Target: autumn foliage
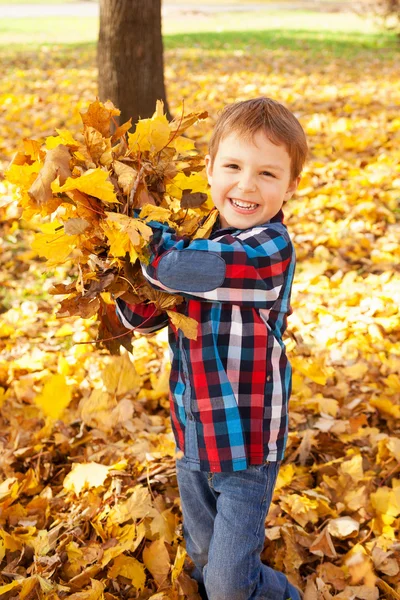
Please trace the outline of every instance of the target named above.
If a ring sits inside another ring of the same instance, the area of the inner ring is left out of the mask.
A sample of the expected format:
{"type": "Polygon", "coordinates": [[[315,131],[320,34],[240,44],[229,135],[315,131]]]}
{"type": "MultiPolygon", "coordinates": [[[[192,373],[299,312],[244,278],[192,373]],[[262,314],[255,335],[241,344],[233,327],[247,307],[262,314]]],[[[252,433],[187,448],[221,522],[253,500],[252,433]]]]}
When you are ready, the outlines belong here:
{"type": "Polygon", "coordinates": [[[111,132],[113,120],[121,112],[110,102],[103,104],[96,99],[82,115],[83,130],[75,139],[68,130],[57,130],[58,135],[47,137],[44,147],[36,140],[24,140],[24,149],[16,154],[7,172],[7,180],[19,186],[23,218],[51,215],[51,221],[44,224],[33,244],[33,249],[46,258],[50,266],[61,265],[70,259],[77,263],[77,279],[69,284],[57,283],[51,293],[68,295],[61,303],[59,315],[90,317],[98,314],[100,321],[100,338],[109,349],[118,353],[120,343],[131,349],[130,342],[113,316],[113,298],[121,297],[132,303],[148,301],[154,305],[154,310],[167,310],[175,324],[190,337],[196,336],[196,322],[171,310],[183,299],[154,291],[142,275],[139,260],[147,261],[149,256],[148,243],[153,231],[144,221],[156,220],[167,223],[181,235],[203,237],[210,233],[217,214],[214,210],[205,221],[210,205],[201,211],[195,210],[208,202],[207,181],[203,173],[204,165],[191,140],[182,136],[188,127],[207,116],[207,112],[182,115],[180,119],[169,123],[163,112],[163,104],[159,100],[153,118],[140,120],[131,134],[131,120],[111,132]]]}
{"type": "MultiPolygon", "coordinates": [[[[20,199],[25,217],[21,222],[14,184],[1,183],[3,195],[10,200],[2,209],[0,351],[1,454],[0,513],[0,593],[3,599],[42,600],[199,599],[183,544],[181,511],[175,475],[175,448],[168,415],[168,357],[165,330],[154,336],[131,336],[132,351],[113,356],[93,343],[97,334],[95,311],[86,313],[79,307],[97,300],[107,305],[113,284],[126,295],[139,286],[125,274],[125,253],[141,253],[146,244],[117,220],[132,217],[130,195],[142,165],[158,159],[142,145],[141,165],[128,133],[118,139],[88,123],[80,121],[95,93],[84,64],[79,78],[44,57],[58,88],[65,90],[56,106],[43,81],[39,103],[31,73],[38,56],[25,57],[29,69],[19,80],[5,78],[1,85],[8,112],[0,117],[1,153],[9,159],[18,146],[19,152],[8,172],[25,191],[20,199]],[[44,201],[32,186],[58,147],[60,163],[70,168],[52,174],[44,201]],[[93,195],[94,189],[69,189],[68,178],[83,182],[93,173],[100,173],[98,188],[109,180],[112,203],[93,195]],[[111,231],[119,230],[126,245],[119,249],[113,244],[111,231]],[[37,256],[59,237],[57,251],[37,256]],[[70,296],[63,300],[48,293],[56,287],[70,296]],[[99,246],[84,245],[96,230],[99,246]],[[57,211],[57,232],[47,214],[57,211]],[[93,254],[105,263],[90,266],[93,254]],[[108,151],[115,147],[120,154],[114,159],[108,151]],[[39,143],[21,141],[41,136],[39,143]],[[94,298],[83,297],[91,288],[94,298]]],[[[167,75],[173,110],[180,115],[178,103],[185,94],[209,111],[211,117],[195,126],[197,148],[202,150],[221,103],[263,92],[284,102],[296,112],[308,135],[311,153],[298,194],[285,208],[285,217],[294,239],[298,261],[286,342],[294,371],[288,445],[266,523],[266,540],[261,559],[284,572],[305,591],[305,600],[372,600],[400,598],[400,556],[398,533],[400,526],[400,302],[398,197],[400,186],[398,59],[364,53],[355,60],[281,52],[228,53],[224,58],[193,49],[169,54],[167,75]]],[[[180,194],[207,193],[199,155],[187,146],[177,150],[177,144],[190,142],[177,136],[161,163],[170,165],[157,183],[150,171],[143,171],[134,195],[150,193],[158,206],[142,207],[144,226],[150,211],[167,210],[175,226],[196,228],[210,209],[209,201],[187,212],[180,194]],[[186,172],[178,191],[170,186],[177,175],[171,168],[186,172]]]]}

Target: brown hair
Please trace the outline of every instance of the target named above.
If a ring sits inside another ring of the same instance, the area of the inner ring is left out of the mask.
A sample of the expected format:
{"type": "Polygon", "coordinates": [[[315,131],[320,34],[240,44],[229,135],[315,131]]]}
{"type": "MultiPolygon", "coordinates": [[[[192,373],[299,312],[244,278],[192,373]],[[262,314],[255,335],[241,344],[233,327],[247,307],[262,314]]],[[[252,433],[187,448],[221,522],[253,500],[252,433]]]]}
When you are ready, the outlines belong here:
{"type": "Polygon", "coordinates": [[[266,97],[260,97],[253,99],[233,103],[226,106],[217,119],[209,144],[209,152],[212,166],[218,150],[220,141],[228,135],[233,132],[248,138],[254,136],[259,130],[263,131],[271,142],[277,145],[284,144],[291,160],[291,182],[301,174],[308,151],[306,137],[303,129],[296,117],[284,106],[276,101],[266,97]]]}

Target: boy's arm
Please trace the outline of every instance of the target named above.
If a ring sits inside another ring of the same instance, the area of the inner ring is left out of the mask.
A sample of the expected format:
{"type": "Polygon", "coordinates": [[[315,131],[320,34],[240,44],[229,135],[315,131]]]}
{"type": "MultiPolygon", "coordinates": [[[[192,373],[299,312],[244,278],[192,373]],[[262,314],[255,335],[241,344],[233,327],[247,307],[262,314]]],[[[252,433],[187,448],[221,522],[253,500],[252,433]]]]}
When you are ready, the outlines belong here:
{"type": "Polygon", "coordinates": [[[143,333],[154,333],[168,324],[168,317],[166,313],[158,311],[154,305],[143,302],[138,304],[129,304],[120,298],[116,298],[116,313],[122,325],[128,329],[134,329],[143,333]]]}
{"type": "Polygon", "coordinates": [[[274,223],[269,227],[256,227],[251,230],[245,230],[237,236],[227,233],[216,240],[202,239],[191,240],[185,237],[179,237],[174,230],[155,221],[146,223],[153,229],[153,236],[150,243],[151,257],[148,265],[141,264],[144,275],[154,288],[168,292],[180,294],[186,297],[212,301],[227,302],[252,307],[271,309],[280,297],[280,310],[285,311],[289,310],[287,283],[291,284],[295,263],[294,249],[285,227],[281,224],[274,223]]]}

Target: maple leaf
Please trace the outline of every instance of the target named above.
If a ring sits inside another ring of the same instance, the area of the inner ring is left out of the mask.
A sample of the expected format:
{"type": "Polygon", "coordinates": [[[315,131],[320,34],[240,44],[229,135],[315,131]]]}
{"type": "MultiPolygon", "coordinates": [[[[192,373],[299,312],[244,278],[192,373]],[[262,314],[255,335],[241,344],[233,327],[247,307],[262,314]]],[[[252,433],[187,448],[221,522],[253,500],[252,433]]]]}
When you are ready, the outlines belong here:
{"type": "Polygon", "coordinates": [[[53,192],[58,193],[73,190],[78,190],[95,197],[107,203],[119,203],[115,193],[113,185],[108,179],[108,173],[100,168],[90,169],[79,177],[75,178],[68,177],[64,184],[60,185],[59,181],[54,181],[51,186],[53,192]]]}
{"type": "Polygon", "coordinates": [[[60,418],[66,408],[69,404],[72,398],[72,392],[71,387],[66,382],[65,376],[60,374],[56,374],[51,376],[45,384],[41,393],[35,397],[35,402],[42,410],[44,414],[54,419],[60,418]]]}
{"type": "Polygon", "coordinates": [[[168,576],[170,569],[170,558],[163,539],[163,538],[153,541],[150,546],[146,546],[143,552],[143,563],[153,576],[158,585],[162,585],[168,576]]]}
{"type": "Polygon", "coordinates": [[[84,464],[75,464],[64,480],[63,487],[68,491],[73,491],[78,496],[84,488],[98,487],[102,486],[108,475],[110,467],[93,462],[84,464]]]}
{"type": "Polygon", "coordinates": [[[68,149],[65,145],[61,144],[52,149],[47,152],[44,164],[37,178],[29,189],[28,193],[33,200],[39,204],[45,204],[51,200],[53,196],[51,187],[51,183],[58,177],[62,184],[71,176],[71,172],[69,164],[71,159],[70,153],[68,149]]]}
{"type": "Polygon", "coordinates": [[[114,578],[122,576],[130,580],[135,589],[142,590],[144,589],[146,580],[146,575],[144,567],[137,559],[123,555],[120,555],[114,559],[112,567],[108,570],[108,577],[114,578]]]}
{"type": "Polygon", "coordinates": [[[111,120],[113,116],[120,116],[120,110],[115,107],[111,101],[103,103],[97,100],[90,104],[86,113],[81,113],[82,122],[88,127],[92,127],[98,131],[105,138],[110,135],[111,120]]]}
{"type": "Polygon", "coordinates": [[[58,221],[54,221],[51,223],[47,223],[41,226],[42,233],[37,233],[32,244],[32,249],[38,253],[39,255],[47,258],[50,264],[60,264],[66,261],[78,243],[78,235],[66,235],[59,231],[59,230],[64,228],[58,221]]]}
{"type": "Polygon", "coordinates": [[[175,311],[167,310],[167,313],[172,323],[176,328],[181,329],[185,336],[190,339],[197,340],[199,323],[196,320],[192,318],[175,311]]]}
{"type": "Polygon", "coordinates": [[[148,151],[153,154],[157,153],[167,145],[171,134],[171,131],[166,116],[156,109],[156,111],[151,119],[143,119],[138,122],[134,133],[128,135],[130,149],[134,152],[144,152],[148,151]]]}

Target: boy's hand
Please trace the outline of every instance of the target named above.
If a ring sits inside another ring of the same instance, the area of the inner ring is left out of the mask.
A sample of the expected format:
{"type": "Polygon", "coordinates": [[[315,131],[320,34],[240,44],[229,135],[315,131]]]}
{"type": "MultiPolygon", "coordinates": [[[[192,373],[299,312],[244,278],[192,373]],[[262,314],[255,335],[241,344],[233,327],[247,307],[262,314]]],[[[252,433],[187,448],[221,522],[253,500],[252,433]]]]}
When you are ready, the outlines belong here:
{"type": "Polygon", "coordinates": [[[142,189],[139,194],[136,204],[136,208],[141,208],[145,205],[147,204],[156,205],[156,203],[154,199],[146,189],[142,189]]]}

